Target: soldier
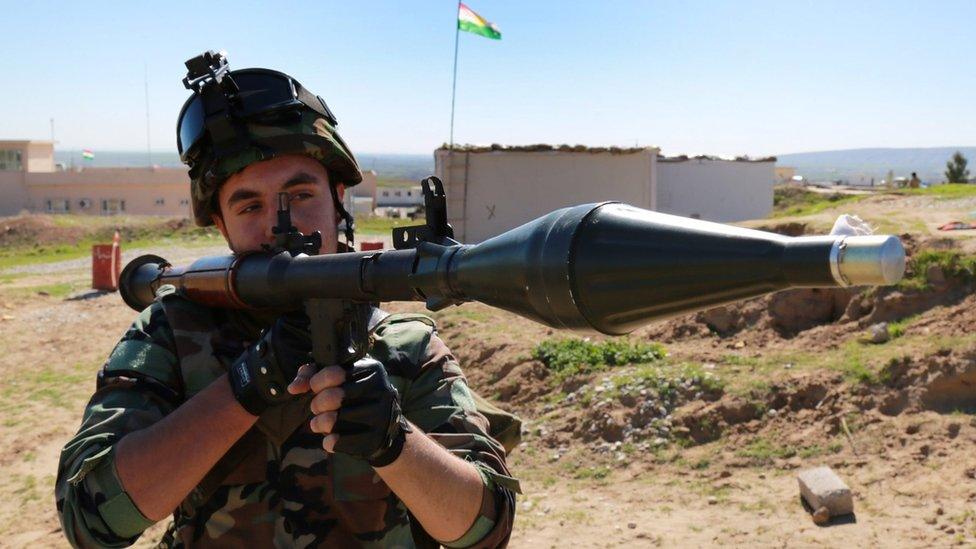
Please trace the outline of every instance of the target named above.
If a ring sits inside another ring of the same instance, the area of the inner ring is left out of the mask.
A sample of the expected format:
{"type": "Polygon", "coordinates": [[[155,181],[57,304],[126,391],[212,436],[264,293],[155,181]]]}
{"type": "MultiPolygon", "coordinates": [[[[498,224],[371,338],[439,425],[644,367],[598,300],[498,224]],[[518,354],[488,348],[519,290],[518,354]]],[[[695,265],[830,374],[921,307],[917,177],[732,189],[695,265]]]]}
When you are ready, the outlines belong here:
{"type": "MultiPolygon", "coordinates": [[[[121,547],[133,543],[147,527],[171,514],[173,521],[163,538],[163,546],[344,547],[494,547],[508,544],[519,483],[508,474],[503,446],[488,434],[489,423],[478,409],[457,362],[437,335],[431,319],[420,315],[373,313],[369,354],[349,371],[333,365],[316,371],[308,364],[311,345],[307,316],[298,312],[281,315],[204,308],[163,287],[154,303],[142,312],[120,341],[97,376],[97,389],[85,410],[80,430],[62,451],[56,485],[57,508],[67,540],[78,547],[121,547]],[[310,390],[312,419],[293,431],[284,426],[282,410],[310,390]],[[288,391],[255,391],[252,380],[262,376],[283,380],[288,391]]],[[[349,238],[353,222],[340,203],[345,189],[362,181],[352,153],[336,132],[336,120],[324,102],[286,74],[262,69],[230,71],[221,55],[210,52],[186,63],[192,74],[183,82],[194,91],[177,121],[180,156],[190,167],[194,218],[199,226],[215,224],[235,254],[259,250],[272,241],[278,192],[289,193],[293,224],[304,233],[322,231],[322,253],[337,253],[339,218],[344,218],[349,238]]]]}

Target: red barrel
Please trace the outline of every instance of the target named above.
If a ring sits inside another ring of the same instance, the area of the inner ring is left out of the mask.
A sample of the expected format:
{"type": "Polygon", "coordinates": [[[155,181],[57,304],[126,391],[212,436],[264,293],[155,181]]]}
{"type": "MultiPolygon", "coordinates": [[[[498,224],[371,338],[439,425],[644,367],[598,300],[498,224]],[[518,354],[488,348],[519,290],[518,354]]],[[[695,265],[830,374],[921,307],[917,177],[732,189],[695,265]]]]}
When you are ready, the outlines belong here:
{"type": "Polygon", "coordinates": [[[384,241],[364,241],[360,243],[360,251],[384,250],[384,241]]]}
{"type": "Polygon", "coordinates": [[[98,244],[92,246],[92,288],[97,290],[110,291],[117,291],[119,279],[121,269],[121,257],[120,236],[116,231],[112,244],[98,244]]]}

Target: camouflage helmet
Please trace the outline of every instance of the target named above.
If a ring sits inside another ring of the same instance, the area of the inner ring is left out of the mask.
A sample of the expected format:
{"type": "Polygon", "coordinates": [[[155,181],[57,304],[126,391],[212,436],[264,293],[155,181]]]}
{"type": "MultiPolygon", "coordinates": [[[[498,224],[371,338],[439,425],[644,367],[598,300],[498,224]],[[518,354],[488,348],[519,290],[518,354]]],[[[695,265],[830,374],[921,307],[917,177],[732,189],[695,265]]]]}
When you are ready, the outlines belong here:
{"type": "MultiPolygon", "coordinates": [[[[184,105],[177,126],[177,135],[181,158],[189,167],[193,213],[197,226],[212,225],[212,214],[217,212],[216,194],[222,184],[231,176],[253,163],[291,154],[306,155],[320,162],[327,171],[331,185],[354,186],[362,181],[362,174],[352,153],[336,130],[337,122],[323,100],[309,92],[288,75],[265,69],[247,69],[230,71],[222,54],[208,53],[187,62],[190,73],[183,83],[196,92],[184,105]],[[228,122],[222,129],[233,137],[231,146],[215,144],[209,118],[203,116],[204,107],[199,106],[214,96],[240,94],[248,101],[246,84],[239,88],[234,79],[244,82],[255,75],[274,78],[290,83],[289,101],[286,110],[272,104],[269,116],[264,113],[237,115],[235,107],[226,107],[233,114],[224,117],[228,122]],[[194,109],[198,121],[195,134],[193,143],[185,143],[184,121],[194,109]],[[207,63],[195,81],[192,63],[206,56],[207,63]]],[[[337,204],[344,216],[349,215],[337,204]]]]}

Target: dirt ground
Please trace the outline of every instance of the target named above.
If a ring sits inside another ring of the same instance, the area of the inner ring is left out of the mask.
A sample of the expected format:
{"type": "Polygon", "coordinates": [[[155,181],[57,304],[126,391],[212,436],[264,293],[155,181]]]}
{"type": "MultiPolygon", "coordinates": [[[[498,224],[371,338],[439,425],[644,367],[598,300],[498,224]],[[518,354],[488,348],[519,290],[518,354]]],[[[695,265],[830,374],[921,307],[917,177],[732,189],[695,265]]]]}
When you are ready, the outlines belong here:
{"type": "MultiPolygon", "coordinates": [[[[849,294],[801,291],[763,298],[720,310],[678,318],[637,331],[627,341],[663,343],[668,357],[649,365],[622,366],[561,378],[531,356],[538,342],[571,337],[506,313],[473,304],[436,313],[442,335],[460,359],[474,388],[525,419],[523,442],[509,458],[522,486],[512,547],[612,546],[667,547],[893,547],[976,546],[976,298],[971,283],[952,280],[925,290],[849,294]],[[855,515],[816,527],[798,498],[797,471],[824,464],[831,466],[854,491],[855,515]],[[862,343],[871,325],[886,320],[896,335],[883,344],[862,343]],[[673,400],[655,399],[662,382],[675,389],[673,400]]],[[[64,262],[36,268],[0,271],[0,444],[7,450],[0,460],[0,546],[65,547],[54,508],[53,485],[60,448],[76,429],[99,367],[134,316],[117,295],[87,292],[89,276],[86,262],[64,262]]],[[[949,205],[913,196],[895,204],[873,196],[849,211],[913,234],[923,248],[934,238],[952,238],[954,248],[973,252],[972,230],[946,236],[930,230],[938,220],[975,209],[970,199],[949,205]]],[[[151,250],[178,263],[222,251],[216,247],[151,250]]],[[[816,230],[834,219],[836,211],[796,220],[764,220],[765,224],[799,222],[816,230]]],[[[158,525],[139,541],[146,547],[160,534],[158,525]]],[[[390,310],[422,310],[420,304],[393,304],[390,310]]]]}

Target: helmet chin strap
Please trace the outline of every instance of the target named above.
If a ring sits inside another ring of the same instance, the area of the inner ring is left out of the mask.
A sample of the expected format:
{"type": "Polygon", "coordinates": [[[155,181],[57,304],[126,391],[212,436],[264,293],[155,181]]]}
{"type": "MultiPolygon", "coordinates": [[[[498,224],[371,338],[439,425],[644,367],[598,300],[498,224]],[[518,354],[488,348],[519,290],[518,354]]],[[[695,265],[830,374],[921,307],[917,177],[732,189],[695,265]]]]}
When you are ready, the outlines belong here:
{"type": "Polygon", "coordinates": [[[335,184],[330,183],[329,186],[336,211],[341,218],[345,221],[345,226],[344,233],[346,240],[346,244],[350,251],[355,251],[354,234],[355,225],[353,216],[347,211],[339,198],[337,189],[335,184]]]}

